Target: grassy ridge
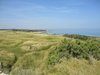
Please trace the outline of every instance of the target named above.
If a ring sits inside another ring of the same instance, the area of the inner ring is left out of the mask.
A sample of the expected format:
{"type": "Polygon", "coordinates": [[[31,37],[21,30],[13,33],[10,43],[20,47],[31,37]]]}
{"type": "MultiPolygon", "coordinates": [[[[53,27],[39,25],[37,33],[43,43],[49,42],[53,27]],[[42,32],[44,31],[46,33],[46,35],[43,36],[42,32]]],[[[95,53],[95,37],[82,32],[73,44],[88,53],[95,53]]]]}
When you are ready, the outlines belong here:
{"type": "MultiPolygon", "coordinates": [[[[48,34],[37,32],[26,32],[16,31],[4,30],[0,30],[0,62],[4,63],[3,64],[2,67],[3,65],[2,71],[5,72],[10,73],[10,75],[99,75],[100,73],[100,69],[99,71],[100,65],[100,40],[98,39],[94,40],[85,40],[79,39],[79,35],[77,40],[77,38],[72,38],[68,36],[62,35],[58,35],[48,34]]],[[[82,35],[81,37],[83,38],[82,35]]],[[[97,38],[99,38],[98,36],[97,38]]]]}

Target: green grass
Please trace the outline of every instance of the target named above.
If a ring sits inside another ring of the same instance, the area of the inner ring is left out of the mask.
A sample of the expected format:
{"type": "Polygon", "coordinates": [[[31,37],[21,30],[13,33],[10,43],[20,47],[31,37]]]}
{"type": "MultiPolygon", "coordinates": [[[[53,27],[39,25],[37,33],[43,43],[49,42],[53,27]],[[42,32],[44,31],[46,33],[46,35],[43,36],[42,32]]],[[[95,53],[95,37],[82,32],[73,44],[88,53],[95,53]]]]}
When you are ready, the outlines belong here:
{"type": "MultiPolygon", "coordinates": [[[[0,62],[4,63],[3,64],[3,71],[9,73],[9,75],[99,75],[100,73],[100,61],[99,59],[100,55],[99,50],[100,52],[100,47],[99,45],[100,41],[100,37],[95,37],[98,39],[94,40],[84,40],[73,38],[68,37],[63,35],[45,34],[37,32],[30,32],[16,31],[4,30],[0,30],[0,62]],[[91,55],[91,59],[87,60],[84,56],[86,56],[86,58],[88,53],[90,57],[91,55]],[[64,41],[65,37],[67,41],[64,44],[64,41]],[[66,52],[69,51],[73,52],[71,53],[70,53],[66,52]],[[79,53],[80,53],[80,55],[76,54],[79,53]],[[66,51],[67,48],[68,49],[69,50],[66,51]],[[70,46],[66,46],[69,45],[70,43],[70,46]],[[86,55],[84,53],[85,51],[86,55]],[[80,44],[82,45],[77,45],[80,44]],[[72,47],[70,48],[67,47],[72,47]],[[81,47],[83,48],[80,48],[81,47]]],[[[81,36],[82,39],[85,37],[81,36]]],[[[78,38],[80,38],[79,35],[78,38]]],[[[85,36],[86,38],[88,37],[86,36],[85,36]]]]}

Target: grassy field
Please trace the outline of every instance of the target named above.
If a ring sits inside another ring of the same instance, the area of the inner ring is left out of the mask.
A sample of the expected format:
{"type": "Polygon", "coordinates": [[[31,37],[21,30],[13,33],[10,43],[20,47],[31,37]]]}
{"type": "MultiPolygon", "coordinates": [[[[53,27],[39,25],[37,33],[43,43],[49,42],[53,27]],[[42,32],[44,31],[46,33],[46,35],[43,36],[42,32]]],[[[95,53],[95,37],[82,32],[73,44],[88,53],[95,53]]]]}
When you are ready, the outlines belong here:
{"type": "Polygon", "coordinates": [[[97,39],[89,40],[82,40],[83,37],[80,38],[82,39],[73,38],[66,36],[62,34],[49,34],[38,32],[28,32],[18,31],[4,30],[0,30],[0,63],[2,63],[3,68],[0,69],[5,73],[7,73],[10,75],[100,75],[100,37],[94,37],[97,39]],[[76,44],[75,47],[73,46],[71,46],[71,52],[73,52],[73,55],[72,53],[66,54],[67,51],[64,49],[68,49],[65,47],[69,47],[67,44],[62,46],[63,42],[64,39],[73,41],[71,42],[74,46],[74,42],[76,44]],[[80,55],[77,55],[77,52],[72,51],[78,47],[79,49],[80,55]],[[79,45],[77,45],[77,42],[82,44],[81,46],[79,45]],[[89,44],[88,49],[87,49],[87,45],[89,44]],[[91,46],[91,42],[93,41],[93,43],[91,46]],[[83,50],[83,53],[80,51],[83,50]],[[81,49],[80,47],[81,47],[83,48],[81,49]],[[84,51],[87,50],[89,50],[88,51],[84,51]],[[60,49],[61,47],[61,51],[60,49]],[[89,57],[90,55],[90,59],[89,57]],[[88,42],[90,43],[87,43],[88,42]],[[78,56],[75,56],[76,55],[78,56]],[[70,58],[67,58],[68,57],[70,58]]]}

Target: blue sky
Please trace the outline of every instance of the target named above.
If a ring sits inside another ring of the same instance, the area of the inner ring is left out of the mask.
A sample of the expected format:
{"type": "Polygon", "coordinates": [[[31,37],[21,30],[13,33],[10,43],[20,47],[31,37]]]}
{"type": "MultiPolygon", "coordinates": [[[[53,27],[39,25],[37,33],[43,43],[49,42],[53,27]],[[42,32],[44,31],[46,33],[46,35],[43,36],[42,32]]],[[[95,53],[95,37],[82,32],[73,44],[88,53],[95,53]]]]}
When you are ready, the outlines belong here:
{"type": "Polygon", "coordinates": [[[86,28],[93,29],[93,28],[97,29],[99,28],[100,30],[100,0],[0,0],[0,28],[18,28],[33,29],[37,28],[38,29],[49,29],[72,28],[86,28]]]}

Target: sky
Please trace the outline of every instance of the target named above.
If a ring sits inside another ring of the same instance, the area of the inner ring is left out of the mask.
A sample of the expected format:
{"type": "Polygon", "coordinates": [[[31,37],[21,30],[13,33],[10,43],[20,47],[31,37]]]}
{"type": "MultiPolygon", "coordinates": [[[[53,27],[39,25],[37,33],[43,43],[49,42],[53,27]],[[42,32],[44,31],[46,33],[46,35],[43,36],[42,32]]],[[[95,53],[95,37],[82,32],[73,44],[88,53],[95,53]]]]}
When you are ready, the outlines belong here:
{"type": "Polygon", "coordinates": [[[33,29],[52,29],[75,28],[80,28],[78,29],[84,28],[91,29],[95,28],[96,29],[100,29],[100,0],[0,0],[0,29],[13,28],[33,29]]]}

